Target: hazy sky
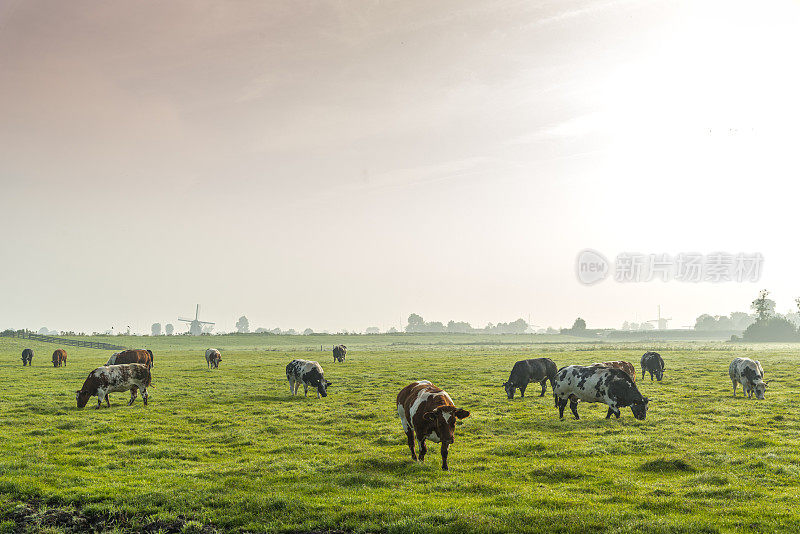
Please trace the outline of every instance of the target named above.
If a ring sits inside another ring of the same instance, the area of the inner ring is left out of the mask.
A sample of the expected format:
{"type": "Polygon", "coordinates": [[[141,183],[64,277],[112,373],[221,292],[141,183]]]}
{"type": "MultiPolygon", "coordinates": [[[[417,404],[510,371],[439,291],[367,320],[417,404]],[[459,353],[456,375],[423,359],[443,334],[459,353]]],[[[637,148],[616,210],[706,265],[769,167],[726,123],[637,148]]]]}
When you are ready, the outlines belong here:
{"type": "Polygon", "coordinates": [[[93,330],[115,327],[149,331],[150,322],[171,322],[202,304],[201,315],[226,331],[245,313],[253,326],[339,330],[397,326],[412,311],[430,320],[466,320],[476,326],[530,316],[536,325],[567,326],[579,314],[592,326],[619,326],[623,320],[653,319],[659,303],[677,327],[693,323],[697,314],[745,310],[760,287],[770,288],[781,312],[800,294],[797,211],[800,170],[800,1],[528,1],[108,2],[0,0],[0,297],[0,327],[93,330]],[[576,280],[574,258],[585,247],[605,253],[760,252],[766,260],[759,283],[601,283],[587,288],[576,280]]]}

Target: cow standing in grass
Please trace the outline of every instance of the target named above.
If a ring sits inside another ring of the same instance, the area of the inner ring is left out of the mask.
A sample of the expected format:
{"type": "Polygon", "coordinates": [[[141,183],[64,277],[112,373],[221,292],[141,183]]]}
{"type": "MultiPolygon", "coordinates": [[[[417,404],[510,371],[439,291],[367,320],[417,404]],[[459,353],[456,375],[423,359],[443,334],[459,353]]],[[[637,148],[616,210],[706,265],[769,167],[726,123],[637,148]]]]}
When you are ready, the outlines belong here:
{"type": "Polygon", "coordinates": [[[56,349],[53,353],[52,358],[52,362],[55,368],[56,367],[66,366],[67,362],[67,355],[65,349],[56,349]]]}
{"type": "Polygon", "coordinates": [[[324,372],[319,362],[300,359],[295,359],[286,366],[286,374],[292,395],[297,395],[301,382],[304,387],[304,394],[306,397],[309,385],[317,389],[317,398],[323,397],[327,397],[327,387],[332,383],[324,378],[324,372]]]}
{"type": "Polygon", "coordinates": [[[343,363],[345,360],[347,350],[346,346],[342,345],[338,345],[333,348],[333,358],[334,362],[338,362],[343,363]]]}
{"type": "Polygon", "coordinates": [[[135,350],[127,350],[120,352],[114,353],[105,365],[107,366],[111,365],[115,365],[135,363],[139,363],[145,365],[150,369],[153,365],[151,352],[141,349],[135,350]]]}
{"type": "Polygon", "coordinates": [[[736,391],[738,383],[742,385],[743,394],[746,394],[748,398],[752,398],[753,393],[755,393],[756,398],[762,400],[765,398],[765,391],[767,387],[767,382],[763,380],[764,374],[763,369],[759,361],[746,358],[736,358],[731,363],[729,367],[729,375],[732,382],[733,390],[733,396],[736,397],[736,391]]]}
{"type": "Polygon", "coordinates": [[[145,407],[148,403],[148,394],[147,389],[151,384],[151,375],[149,367],[143,364],[133,363],[118,365],[107,365],[96,369],[89,374],[81,389],[76,391],[77,408],[83,408],[91,396],[97,396],[98,402],[96,409],[100,408],[102,401],[106,401],[107,407],[110,407],[108,393],[126,391],[130,390],[131,394],[128,406],[133,405],[139,389],[142,393],[142,397],[145,407]]]}
{"type": "Polygon", "coordinates": [[[644,380],[646,371],[650,373],[651,381],[652,382],[654,376],[659,383],[662,380],[665,367],[664,361],[660,354],[656,352],[648,351],[641,357],[642,379],[644,380]]]}
{"type": "Polygon", "coordinates": [[[426,380],[420,380],[412,383],[402,389],[397,396],[397,412],[407,437],[407,441],[413,460],[417,460],[414,444],[415,433],[419,446],[419,461],[423,461],[427,450],[425,443],[426,438],[441,444],[442,470],[448,470],[447,462],[449,447],[454,441],[454,433],[456,420],[465,418],[470,415],[469,411],[456,407],[448,394],[426,380]]]}
{"type": "Polygon", "coordinates": [[[594,403],[601,402],[609,406],[606,418],[610,418],[612,414],[619,418],[621,407],[630,406],[635,418],[641,420],[645,419],[649,401],[647,397],[642,396],[633,381],[627,373],[619,369],[595,365],[586,366],[573,365],[562,368],[558,371],[554,390],[554,395],[560,418],[563,419],[564,410],[568,401],[575,419],[580,419],[577,410],[579,401],[594,403]]]}
{"type": "Polygon", "coordinates": [[[32,349],[27,348],[22,351],[22,358],[23,366],[30,365],[32,365],[32,359],[34,355],[34,353],[32,349]]]}
{"type": "Polygon", "coordinates": [[[601,366],[614,368],[619,369],[623,371],[630,376],[634,383],[636,382],[636,374],[634,365],[632,363],[625,361],[611,361],[607,362],[592,364],[601,366]]]}
{"type": "Polygon", "coordinates": [[[524,399],[525,391],[529,383],[538,382],[541,386],[540,398],[544,396],[547,388],[547,382],[549,381],[552,387],[554,383],[557,367],[555,363],[549,358],[538,358],[519,361],[514,364],[508,381],[503,384],[507,395],[509,399],[513,399],[517,388],[519,388],[521,395],[524,399]]]}
{"type": "Polygon", "coordinates": [[[213,369],[218,368],[221,361],[222,360],[220,351],[216,349],[211,348],[206,350],[205,355],[206,360],[209,369],[213,369]]]}

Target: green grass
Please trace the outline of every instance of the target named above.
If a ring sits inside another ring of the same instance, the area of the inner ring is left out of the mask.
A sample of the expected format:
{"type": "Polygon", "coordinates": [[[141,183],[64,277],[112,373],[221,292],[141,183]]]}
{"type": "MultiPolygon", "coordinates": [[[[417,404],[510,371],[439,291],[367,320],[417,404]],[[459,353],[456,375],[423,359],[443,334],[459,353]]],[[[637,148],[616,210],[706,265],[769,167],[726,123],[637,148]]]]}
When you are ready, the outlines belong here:
{"type": "Polygon", "coordinates": [[[378,336],[329,337],[235,336],[180,338],[111,338],[122,345],[151,347],[156,355],[150,406],[125,406],[126,394],[112,394],[112,408],[76,410],[74,394],[91,369],[103,364],[111,352],[67,347],[68,367],[54,369],[48,359],[56,346],[0,337],[0,437],[0,532],[26,529],[30,531],[174,529],[188,531],[301,531],[328,530],[402,532],[788,532],[798,530],[800,512],[793,507],[800,489],[800,436],[796,347],[790,345],[660,344],[667,368],[663,383],[642,382],[641,390],[652,399],[646,421],[636,421],[627,409],[619,420],[606,420],[603,405],[580,405],[582,420],[559,420],[550,393],[507,401],[501,386],[515,360],[544,354],[560,365],[624,359],[636,364],[647,347],[636,344],[529,344],[504,337],[378,336]],[[448,472],[441,471],[437,445],[431,445],[425,464],[412,463],[393,403],[400,388],[422,377],[447,390],[458,405],[472,412],[457,428],[448,472]],[[328,399],[290,397],[284,374],[285,363],[296,357],[320,360],[332,385],[328,399]],[[732,397],[726,367],[739,354],[760,359],[770,382],[766,402],[732,397]],[[207,371],[202,350],[211,345],[224,350],[220,370],[207,371]],[[334,365],[328,347],[339,339],[349,346],[347,363],[334,365]],[[19,356],[24,345],[35,349],[34,368],[22,368],[19,356]]]}

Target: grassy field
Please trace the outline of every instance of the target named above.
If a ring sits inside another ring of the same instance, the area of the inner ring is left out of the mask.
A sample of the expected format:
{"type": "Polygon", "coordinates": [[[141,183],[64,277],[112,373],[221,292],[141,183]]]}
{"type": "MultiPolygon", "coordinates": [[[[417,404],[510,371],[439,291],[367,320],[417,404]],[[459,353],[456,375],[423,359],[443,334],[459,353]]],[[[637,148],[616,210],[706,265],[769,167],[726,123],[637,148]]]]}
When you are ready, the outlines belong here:
{"type": "Polygon", "coordinates": [[[113,338],[111,342],[154,349],[156,356],[150,406],[125,406],[126,394],[111,394],[112,408],[76,410],[74,393],[92,369],[106,362],[108,352],[68,347],[68,367],[54,369],[48,360],[56,346],[0,337],[0,436],[0,531],[215,531],[550,532],[788,532],[800,530],[800,510],[794,509],[800,487],[800,417],[797,345],[679,344],[651,347],[634,344],[525,344],[530,337],[365,336],[343,337],[228,336],[180,338],[113,338]],[[652,399],[646,421],[636,421],[628,408],[619,420],[605,420],[604,405],[580,405],[582,420],[558,420],[552,396],[507,400],[501,386],[515,360],[543,355],[562,365],[621,359],[632,361],[638,370],[640,354],[649,349],[660,350],[667,364],[663,383],[643,382],[640,389],[652,399]],[[448,472],[441,471],[437,445],[431,446],[425,464],[412,463],[394,407],[398,389],[422,377],[449,391],[456,404],[472,412],[457,428],[448,472]],[[765,402],[732,397],[726,368],[735,355],[760,359],[771,384],[765,402]],[[291,397],[284,373],[286,363],[296,357],[320,360],[332,385],[325,399],[291,397]],[[207,371],[202,351],[210,345],[223,349],[221,369],[207,371]],[[349,346],[346,364],[333,364],[329,348],[335,340],[349,346]],[[28,345],[36,351],[33,368],[21,368],[20,351],[28,345]]]}

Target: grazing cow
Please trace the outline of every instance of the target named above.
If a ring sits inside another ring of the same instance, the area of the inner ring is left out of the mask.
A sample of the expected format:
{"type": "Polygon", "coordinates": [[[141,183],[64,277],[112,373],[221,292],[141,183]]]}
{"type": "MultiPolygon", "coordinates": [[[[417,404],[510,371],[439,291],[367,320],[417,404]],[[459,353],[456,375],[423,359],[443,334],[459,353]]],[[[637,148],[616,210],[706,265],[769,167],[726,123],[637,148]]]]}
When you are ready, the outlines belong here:
{"type": "Polygon", "coordinates": [[[67,355],[65,349],[56,349],[52,356],[52,362],[55,368],[56,367],[66,366],[67,360],[67,355]]]}
{"type": "Polygon", "coordinates": [[[346,355],[347,350],[346,346],[342,345],[338,345],[333,348],[333,356],[334,362],[344,362],[346,355]]]}
{"type": "Polygon", "coordinates": [[[646,371],[650,373],[651,379],[652,380],[655,375],[656,380],[660,382],[662,380],[665,367],[664,361],[660,354],[656,352],[648,351],[641,357],[642,379],[644,379],[646,371]]]}
{"type": "Polygon", "coordinates": [[[218,368],[219,364],[222,360],[220,351],[216,349],[211,348],[206,350],[205,355],[209,369],[218,368]]]}
{"type": "Polygon", "coordinates": [[[538,358],[519,361],[514,364],[509,379],[503,385],[509,399],[513,399],[517,388],[519,388],[522,397],[524,398],[525,391],[529,383],[536,382],[541,383],[541,392],[540,397],[544,397],[547,387],[547,382],[550,381],[551,387],[554,385],[555,377],[557,370],[556,364],[549,358],[538,358]]]}
{"type": "Polygon", "coordinates": [[[736,391],[738,383],[742,385],[743,392],[748,398],[752,398],[752,394],[755,393],[757,399],[764,400],[768,381],[763,381],[764,373],[759,361],[755,361],[748,358],[736,358],[731,363],[729,367],[729,374],[733,387],[733,394],[736,398],[736,391]]]}
{"type": "Polygon", "coordinates": [[[23,366],[30,365],[32,365],[32,359],[34,355],[34,353],[32,349],[27,348],[22,351],[22,358],[23,366]]]}
{"type": "Polygon", "coordinates": [[[611,361],[607,362],[596,363],[592,365],[597,365],[619,369],[627,373],[635,384],[636,380],[636,374],[634,365],[632,363],[625,361],[611,361]]]}
{"type": "Polygon", "coordinates": [[[579,419],[577,408],[579,401],[594,403],[601,402],[609,406],[606,418],[614,414],[618,419],[620,416],[620,407],[630,406],[635,418],[641,420],[645,419],[648,407],[649,399],[641,395],[633,381],[627,373],[619,369],[597,365],[586,366],[573,365],[562,368],[558,371],[554,388],[554,395],[561,420],[568,400],[575,418],[579,419]]]}
{"type": "Polygon", "coordinates": [[[138,389],[142,391],[142,397],[145,407],[148,403],[148,394],[147,389],[151,384],[151,373],[147,365],[137,363],[112,365],[100,367],[91,372],[85,381],[81,389],[76,391],[77,408],[83,408],[91,396],[97,396],[98,402],[96,409],[100,408],[102,401],[106,401],[107,407],[111,407],[107,394],[114,392],[121,392],[130,390],[131,394],[128,406],[132,405],[136,398],[138,389]]]}
{"type": "Polygon", "coordinates": [[[107,366],[134,363],[139,363],[147,366],[148,369],[152,368],[152,356],[147,350],[139,349],[134,350],[127,350],[115,353],[111,357],[105,365],[107,366]]]}
{"type": "Polygon", "coordinates": [[[286,374],[292,395],[297,395],[301,383],[303,384],[305,397],[307,394],[308,388],[310,384],[317,389],[317,398],[323,397],[327,397],[327,387],[332,383],[325,379],[323,375],[324,371],[318,362],[299,359],[295,359],[286,366],[286,374]]]}
{"type": "Polygon", "coordinates": [[[454,434],[456,419],[463,419],[469,416],[470,412],[460,408],[456,408],[450,396],[444,391],[433,385],[428,380],[421,380],[412,383],[402,389],[397,396],[397,410],[404,430],[407,436],[407,442],[411,452],[412,459],[416,461],[417,457],[415,453],[414,442],[415,432],[419,447],[419,461],[423,461],[427,450],[425,443],[426,438],[441,445],[442,469],[447,471],[448,467],[447,459],[449,447],[454,441],[454,434]]]}

